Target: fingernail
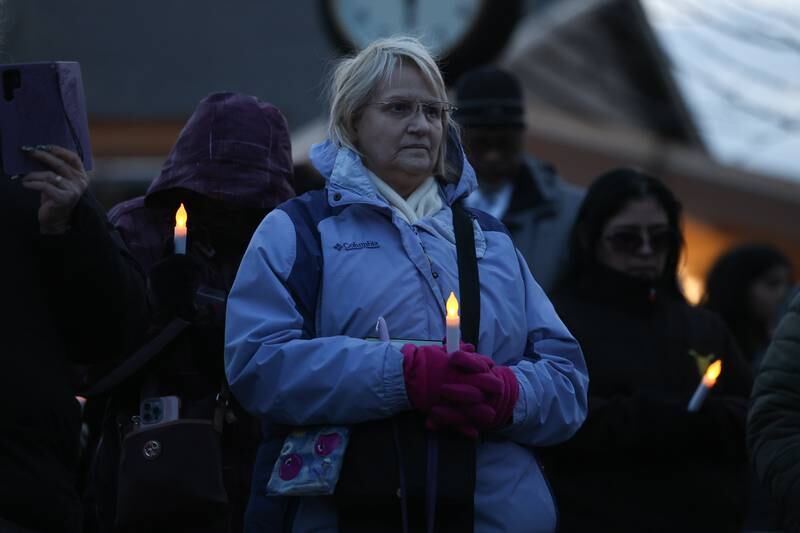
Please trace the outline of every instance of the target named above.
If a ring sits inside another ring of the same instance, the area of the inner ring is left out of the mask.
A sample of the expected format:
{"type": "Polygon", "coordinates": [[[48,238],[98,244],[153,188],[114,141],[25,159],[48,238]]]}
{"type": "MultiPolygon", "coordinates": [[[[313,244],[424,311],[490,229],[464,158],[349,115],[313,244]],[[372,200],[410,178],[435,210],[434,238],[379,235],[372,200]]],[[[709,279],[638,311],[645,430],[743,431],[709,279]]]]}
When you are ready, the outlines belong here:
{"type": "Polygon", "coordinates": [[[50,149],[50,146],[45,144],[40,144],[35,147],[36,150],[48,151],[49,153],[50,149]]]}
{"type": "Polygon", "coordinates": [[[20,147],[21,150],[25,152],[31,152],[35,150],[35,148],[29,145],[24,145],[20,147]]]}

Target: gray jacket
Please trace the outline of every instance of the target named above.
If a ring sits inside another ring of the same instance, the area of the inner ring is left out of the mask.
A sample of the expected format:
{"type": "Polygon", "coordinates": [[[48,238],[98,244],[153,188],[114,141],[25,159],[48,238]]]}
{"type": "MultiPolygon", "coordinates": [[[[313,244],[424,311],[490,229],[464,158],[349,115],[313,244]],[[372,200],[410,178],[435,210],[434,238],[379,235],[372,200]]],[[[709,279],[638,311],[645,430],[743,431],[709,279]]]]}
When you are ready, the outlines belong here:
{"type": "Polygon", "coordinates": [[[582,189],[568,183],[559,177],[553,168],[531,157],[526,157],[526,164],[533,182],[530,186],[519,181],[515,184],[514,197],[511,207],[502,220],[511,233],[513,241],[524,257],[536,280],[546,292],[550,292],[566,264],[568,244],[571,229],[585,193],[582,189]]]}

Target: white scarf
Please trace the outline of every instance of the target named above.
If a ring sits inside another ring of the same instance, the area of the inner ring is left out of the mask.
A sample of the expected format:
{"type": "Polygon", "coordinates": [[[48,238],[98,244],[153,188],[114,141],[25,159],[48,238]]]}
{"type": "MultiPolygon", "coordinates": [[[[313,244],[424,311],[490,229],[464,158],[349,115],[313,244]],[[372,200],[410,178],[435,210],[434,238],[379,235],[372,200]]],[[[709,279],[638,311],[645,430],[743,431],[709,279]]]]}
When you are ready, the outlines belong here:
{"type": "Polygon", "coordinates": [[[407,199],[402,198],[394,189],[370,171],[370,176],[377,190],[397,213],[402,218],[412,225],[420,219],[438,212],[443,206],[436,180],[432,177],[427,178],[416,190],[411,193],[407,199]]]}

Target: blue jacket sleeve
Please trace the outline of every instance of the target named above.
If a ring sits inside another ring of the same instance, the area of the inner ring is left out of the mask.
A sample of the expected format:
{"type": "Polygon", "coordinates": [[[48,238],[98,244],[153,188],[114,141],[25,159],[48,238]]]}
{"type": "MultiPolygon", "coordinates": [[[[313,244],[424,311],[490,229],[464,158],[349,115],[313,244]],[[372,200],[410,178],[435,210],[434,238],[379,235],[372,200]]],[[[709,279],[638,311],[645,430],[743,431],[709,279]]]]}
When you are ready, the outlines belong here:
{"type": "Polygon", "coordinates": [[[301,284],[314,283],[306,272],[296,272],[310,266],[298,257],[297,230],[286,212],[276,209],[266,217],[254,235],[241,263],[229,297],[226,324],[225,369],[232,392],[245,409],[271,423],[294,425],[329,424],[351,424],[373,419],[386,418],[409,408],[403,376],[402,353],[389,345],[345,336],[311,338],[303,331],[314,331],[303,321],[315,319],[302,314],[295,299],[301,284]]]}
{"type": "Polygon", "coordinates": [[[521,361],[511,367],[518,379],[520,392],[513,414],[512,423],[501,431],[504,436],[521,444],[533,446],[547,446],[567,440],[579,429],[587,414],[588,372],[579,343],[570,333],[557,314],[548,298],[532,276],[523,257],[517,252],[525,290],[525,312],[528,328],[527,346],[521,361]]]}

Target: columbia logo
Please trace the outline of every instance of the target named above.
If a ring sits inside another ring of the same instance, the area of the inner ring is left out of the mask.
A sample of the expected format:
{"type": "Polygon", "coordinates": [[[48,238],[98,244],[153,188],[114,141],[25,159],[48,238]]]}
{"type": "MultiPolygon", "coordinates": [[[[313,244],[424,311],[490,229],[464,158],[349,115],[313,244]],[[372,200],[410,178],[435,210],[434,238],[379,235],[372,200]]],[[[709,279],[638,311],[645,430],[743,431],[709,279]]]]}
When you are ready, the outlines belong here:
{"type": "Polygon", "coordinates": [[[380,246],[378,242],[374,241],[365,241],[361,242],[351,242],[337,243],[332,247],[338,251],[343,251],[357,250],[369,248],[379,248],[380,246]]]}

